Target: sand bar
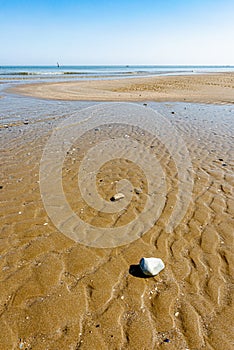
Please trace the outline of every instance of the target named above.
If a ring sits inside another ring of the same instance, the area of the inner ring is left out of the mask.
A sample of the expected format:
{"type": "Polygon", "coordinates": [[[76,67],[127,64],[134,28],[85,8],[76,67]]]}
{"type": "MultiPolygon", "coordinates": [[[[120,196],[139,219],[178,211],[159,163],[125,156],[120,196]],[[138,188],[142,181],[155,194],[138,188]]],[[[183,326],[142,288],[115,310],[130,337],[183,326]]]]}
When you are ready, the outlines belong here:
{"type": "Polygon", "coordinates": [[[70,82],[53,82],[20,85],[9,90],[10,92],[19,93],[27,96],[31,96],[39,98],[63,100],[104,101],[171,101],[194,102],[207,103],[230,104],[234,104],[234,73],[218,73],[216,74],[188,75],[178,76],[161,76],[107,80],[74,81],[70,82]]]}

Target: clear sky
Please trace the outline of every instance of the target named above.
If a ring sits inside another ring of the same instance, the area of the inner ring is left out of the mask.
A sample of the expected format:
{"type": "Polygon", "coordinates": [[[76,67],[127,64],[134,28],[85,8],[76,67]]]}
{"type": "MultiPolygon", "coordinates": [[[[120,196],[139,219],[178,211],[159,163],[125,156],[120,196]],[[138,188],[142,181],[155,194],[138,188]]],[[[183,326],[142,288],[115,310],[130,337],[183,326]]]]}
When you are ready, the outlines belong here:
{"type": "Polygon", "coordinates": [[[234,65],[234,0],[131,0],[98,0],[37,0],[0,0],[0,65],[54,65],[58,60],[62,65],[101,64],[151,64],[172,65],[176,64],[209,65],[234,65]]]}

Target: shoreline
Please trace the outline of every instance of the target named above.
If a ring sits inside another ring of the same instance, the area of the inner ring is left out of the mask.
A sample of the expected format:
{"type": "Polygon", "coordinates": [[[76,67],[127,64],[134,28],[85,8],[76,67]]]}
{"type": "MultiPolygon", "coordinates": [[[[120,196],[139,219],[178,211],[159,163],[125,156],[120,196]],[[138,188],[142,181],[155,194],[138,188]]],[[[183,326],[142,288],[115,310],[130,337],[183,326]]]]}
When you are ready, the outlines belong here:
{"type": "Polygon", "coordinates": [[[43,99],[56,100],[79,101],[130,101],[135,102],[139,101],[172,102],[186,102],[224,104],[234,104],[234,73],[219,73],[192,75],[164,76],[124,78],[108,80],[96,80],[56,82],[48,82],[28,84],[23,84],[6,89],[5,91],[16,94],[43,99]]]}

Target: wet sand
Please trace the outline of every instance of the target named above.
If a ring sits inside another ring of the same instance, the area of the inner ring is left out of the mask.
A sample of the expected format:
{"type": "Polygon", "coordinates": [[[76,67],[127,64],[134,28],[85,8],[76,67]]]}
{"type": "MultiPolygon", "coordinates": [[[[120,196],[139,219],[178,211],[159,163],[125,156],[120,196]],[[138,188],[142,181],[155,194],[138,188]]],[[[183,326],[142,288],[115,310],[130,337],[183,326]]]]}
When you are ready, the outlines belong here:
{"type": "Polygon", "coordinates": [[[234,73],[213,73],[213,74],[173,76],[161,76],[142,78],[129,78],[114,80],[100,80],[50,83],[29,84],[18,86],[9,90],[12,92],[23,94],[23,95],[49,99],[66,100],[106,101],[173,101],[209,103],[234,103],[234,73]]]}
{"type": "MultiPolygon", "coordinates": [[[[57,122],[50,119],[43,121],[35,118],[26,125],[22,123],[1,129],[2,165],[0,193],[1,197],[0,286],[0,339],[1,349],[31,349],[36,350],[85,349],[172,349],[177,350],[220,349],[231,350],[233,346],[233,216],[234,212],[233,197],[233,106],[219,106],[167,103],[152,106],[164,114],[184,139],[190,154],[194,171],[194,187],[190,205],[184,218],[172,233],[168,234],[164,228],[177,199],[177,172],[173,160],[165,147],[149,135],[138,135],[136,130],[127,130],[129,136],[136,137],[147,145],[151,152],[158,158],[167,176],[168,198],[162,214],[153,228],[139,239],[127,245],[111,249],[97,249],[78,244],[60,233],[49,219],[42,203],[39,186],[39,166],[45,144],[57,122]],[[153,256],[162,258],[166,267],[157,277],[145,279],[135,273],[132,265],[136,265],[142,256],[153,256]]],[[[105,139],[126,133],[126,129],[116,126],[91,131],[73,145],[66,158],[63,169],[63,184],[67,199],[74,211],[92,225],[110,227],[127,223],[144,205],[145,183],[141,173],[123,160],[102,168],[97,178],[97,186],[101,195],[108,200],[115,192],[114,181],[129,177],[136,187],[141,187],[143,192],[135,195],[132,204],[118,222],[115,216],[94,211],[83,202],[77,187],[77,173],[81,159],[90,147],[105,139]]],[[[222,95],[222,100],[231,100],[222,95]]]]}

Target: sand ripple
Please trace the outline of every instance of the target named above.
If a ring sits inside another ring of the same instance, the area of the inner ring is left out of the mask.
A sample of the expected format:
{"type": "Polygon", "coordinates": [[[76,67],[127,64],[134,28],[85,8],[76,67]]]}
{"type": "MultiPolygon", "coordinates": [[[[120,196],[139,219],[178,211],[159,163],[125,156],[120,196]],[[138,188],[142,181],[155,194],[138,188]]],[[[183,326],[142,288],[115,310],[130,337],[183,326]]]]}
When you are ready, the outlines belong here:
{"type": "MultiPolygon", "coordinates": [[[[18,349],[21,343],[22,349],[44,350],[71,349],[189,349],[232,350],[233,296],[232,292],[233,264],[233,188],[234,184],[232,150],[233,111],[227,107],[179,104],[151,105],[162,111],[180,132],[188,147],[193,164],[195,181],[192,200],[185,217],[171,235],[165,232],[165,224],[177,197],[175,188],[177,180],[175,167],[166,149],[155,140],[148,139],[152,151],[158,156],[163,155],[160,161],[167,174],[168,190],[167,202],[161,217],[154,227],[141,238],[128,245],[111,249],[96,249],[75,243],[58,232],[46,214],[39,192],[39,164],[44,146],[56,121],[49,125],[41,122],[2,129],[2,148],[1,200],[0,279],[0,336],[1,350],[18,349]],[[137,264],[141,256],[157,256],[164,260],[166,267],[156,278],[144,279],[135,277],[129,273],[130,264],[137,264]]],[[[87,139],[87,143],[76,144],[74,154],[68,155],[64,167],[64,188],[70,205],[78,212],[84,205],[78,191],[73,189],[77,184],[77,167],[90,140],[97,142],[97,136],[94,131],[87,139]]],[[[87,207],[82,214],[84,219],[98,225],[116,225],[131,220],[132,215],[144,205],[144,197],[135,197],[135,206],[130,207],[130,212],[117,221],[114,215],[106,216],[87,207]]],[[[106,184],[100,183],[100,192],[107,197],[113,193],[111,180],[129,174],[140,184],[137,170],[132,174],[126,162],[120,162],[111,172],[103,167],[100,177],[106,184]]],[[[117,130],[102,130],[105,137],[111,136],[111,132],[121,132],[117,130]]]]}

